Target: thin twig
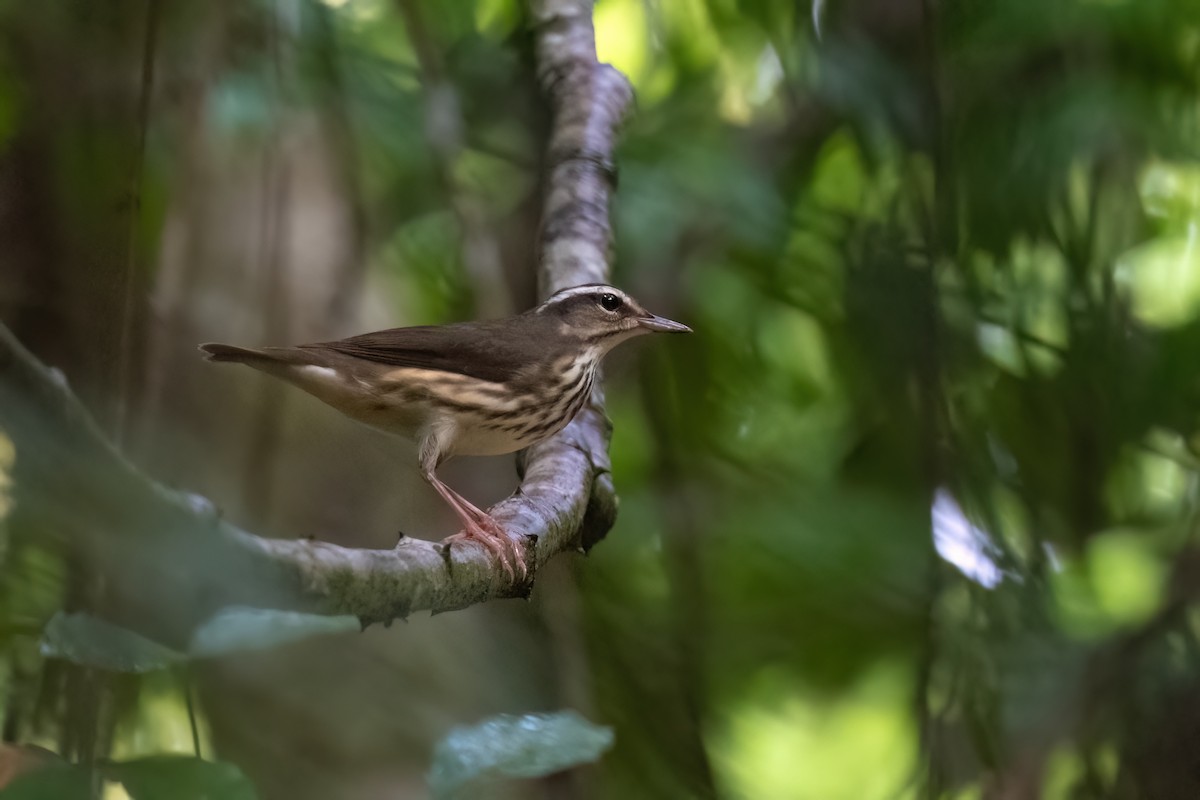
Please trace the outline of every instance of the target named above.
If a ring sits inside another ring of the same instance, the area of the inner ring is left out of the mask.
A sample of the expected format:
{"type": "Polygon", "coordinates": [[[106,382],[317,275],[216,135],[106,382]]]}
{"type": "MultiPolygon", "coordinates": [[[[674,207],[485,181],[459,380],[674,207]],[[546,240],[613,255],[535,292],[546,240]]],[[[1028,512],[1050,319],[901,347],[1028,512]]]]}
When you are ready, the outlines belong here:
{"type": "Polygon", "coordinates": [[[196,758],[202,758],[202,750],[197,717],[197,711],[195,701],[195,695],[192,677],[184,670],[181,674],[182,686],[185,698],[186,709],[188,717],[193,748],[193,752],[196,758]]]}
{"type": "Polygon", "coordinates": [[[114,418],[114,435],[118,443],[124,444],[127,437],[132,374],[138,263],[137,254],[137,239],[141,216],[143,174],[154,78],[154,68],[159,12],[159,0],[147,0],[141,69],[141,79],[138,112],[136,149],[131,164],[127,188],[128,218],[126,249],[126,260],[123,277],[122,310],[117,370],[117,403],[114,418]]]}

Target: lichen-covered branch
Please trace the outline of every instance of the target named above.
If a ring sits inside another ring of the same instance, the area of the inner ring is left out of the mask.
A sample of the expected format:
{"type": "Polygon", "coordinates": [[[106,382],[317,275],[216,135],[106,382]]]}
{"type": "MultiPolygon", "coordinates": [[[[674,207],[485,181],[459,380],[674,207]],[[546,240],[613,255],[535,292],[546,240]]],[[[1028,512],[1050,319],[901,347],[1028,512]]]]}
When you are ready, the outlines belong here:
{"type": "MultiPolygon", "coordinates": [[[[311,540],[272,540],[253,535],[223,520],[209,504],[155,482],[129,463],[110,443],[61,378],[26,351],[6,327],[0,326],[0,427],[15,443],[18,502],[28,509],[40,509],[49,529],[78,533],[72,543],[85,549],[100,569],[134,570],[164,584],[155,595],[162,634],[202,618],[221,605],[236,602],[358,615],[364,622],[389,621],[417,610],[446,611],[493,598],[527,594],[538,567],[559,552],[589,547],[612,527],[616,506],[609,471],[609,428],[600,393],[562,433],[524,453],[522,483],[515,494],[492,509],[493,516],[527,549],[529,575],[516,581],[480,547],[466,543],[447,549],[435,543],[405,538],[390,550],[353,549],[311,540]]],[[[538,44],[539,78],[554,112],[548,157],[547,194],[540,245],[539,282],[544,295],[564,286],[607,279],[610,233],[608,206],[613,181],[612,152],[617,129],[631,101],[631,89],[618,71],[597,63],[589,0],[558,0],[532,3],[538,44]]]]}
{"type": "Polygon", "coordinates": [[[614,133],[632,103],[632,91],[626,79],[613,67],[597,62],[590,0],[533,0],[531,7],[537,34],[538,79],[551,102],[554,118],[547,154],[549,181],[542,222],[540,287],[543,295],[580,283],[606,281],[611,234],[607,204],[617,176],[613,159],[614,133]]]}

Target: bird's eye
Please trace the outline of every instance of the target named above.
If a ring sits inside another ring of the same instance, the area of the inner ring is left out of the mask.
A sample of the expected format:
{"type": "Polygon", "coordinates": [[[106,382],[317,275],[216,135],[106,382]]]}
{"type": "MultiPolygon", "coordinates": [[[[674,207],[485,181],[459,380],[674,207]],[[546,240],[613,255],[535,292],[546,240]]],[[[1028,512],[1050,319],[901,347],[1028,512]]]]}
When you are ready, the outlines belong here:
{"type": "Polygon", "coordinates": [[[614,312],[620,308],[622,304],[622,299],[611,293],[600,294],[598,301],[602,308],[610,312],[614,312]]]}

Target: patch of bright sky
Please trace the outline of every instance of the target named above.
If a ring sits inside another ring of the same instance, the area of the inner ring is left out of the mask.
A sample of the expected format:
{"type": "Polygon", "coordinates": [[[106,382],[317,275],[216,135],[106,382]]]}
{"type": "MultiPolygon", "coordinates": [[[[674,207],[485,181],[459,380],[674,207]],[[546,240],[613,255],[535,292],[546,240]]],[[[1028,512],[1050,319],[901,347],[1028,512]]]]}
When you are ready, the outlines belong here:
{"type": "Polygon", "coordinates": [[[935,548],[941,558],[953,565],[968,578],[988,589],[994,588],[1004,579],[1004,573],[995,560],[998,551],[989,534],[969,521],[961,508],[950,493],[941,488],[936,494],[932,510],[932,532],[935,548]]]}
{"type": "Polygon", "coordinates": [[[779,84],[784,79],[784,72],[782,63],[777,52],[773,46],[766,45],[761,52],[756,67],[756,72],[753,90],[750,98],[753,103],[760,104],[768,102],[774,94],[779,84]]]}

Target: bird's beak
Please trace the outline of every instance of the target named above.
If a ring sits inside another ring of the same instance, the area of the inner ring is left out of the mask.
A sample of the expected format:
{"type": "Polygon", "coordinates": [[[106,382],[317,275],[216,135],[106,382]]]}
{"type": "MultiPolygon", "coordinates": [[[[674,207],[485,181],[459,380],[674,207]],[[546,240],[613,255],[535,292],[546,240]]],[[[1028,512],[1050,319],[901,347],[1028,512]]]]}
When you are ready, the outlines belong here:
{"type": "Polygon", "coordinates": [[[688,326],[656,315],[649,315],[638,320],[639,326],[650,331],[661,332],[684,333],[691,333],[692,331],[688,326]]]}

